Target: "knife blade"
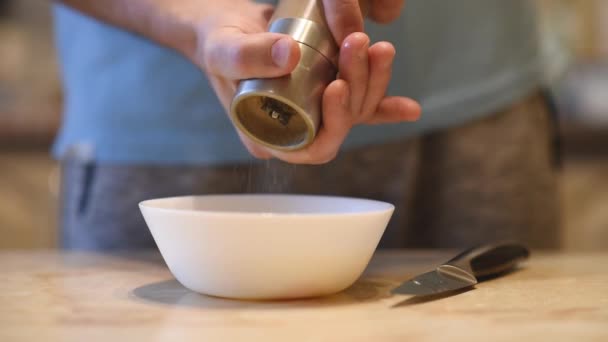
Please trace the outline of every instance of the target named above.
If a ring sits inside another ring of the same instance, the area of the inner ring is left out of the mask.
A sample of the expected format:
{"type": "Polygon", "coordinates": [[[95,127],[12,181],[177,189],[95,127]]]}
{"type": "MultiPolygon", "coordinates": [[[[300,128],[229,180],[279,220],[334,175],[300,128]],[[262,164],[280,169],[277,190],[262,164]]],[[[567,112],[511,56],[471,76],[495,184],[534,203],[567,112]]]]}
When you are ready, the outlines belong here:
{"type": "Polygon", "coordinates": [[[438,267],[434,270],[417,276],[409,280],[392,290],[392,293],[419,296],[435,295],[459,290],[474,286],[480,281],[503,274],[513,269],[521,262],[529,258],[530,252],[526,247],[520,244],[511,242],[504,242],[495,244],[481,245],[466,250],[438,267]]]}

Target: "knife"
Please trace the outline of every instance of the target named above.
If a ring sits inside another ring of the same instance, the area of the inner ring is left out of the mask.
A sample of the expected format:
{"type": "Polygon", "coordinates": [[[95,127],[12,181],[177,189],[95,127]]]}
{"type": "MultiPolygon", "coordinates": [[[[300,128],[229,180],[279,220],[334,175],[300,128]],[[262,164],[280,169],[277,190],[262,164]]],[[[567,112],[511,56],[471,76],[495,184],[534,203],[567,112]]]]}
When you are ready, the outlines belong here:
{"type": "Polygon", "coordinates": [[[483,280],[501,275],[513,269],[521,262],[529,258],[530,252],[525,246],[515,243],[506,242],[494,244],[476,246],[465,251],[438,267],[433,271],[425,273],[405,282],[391,292],[391,293],[421,296],[435,295],[471,287],[483,280]]]}

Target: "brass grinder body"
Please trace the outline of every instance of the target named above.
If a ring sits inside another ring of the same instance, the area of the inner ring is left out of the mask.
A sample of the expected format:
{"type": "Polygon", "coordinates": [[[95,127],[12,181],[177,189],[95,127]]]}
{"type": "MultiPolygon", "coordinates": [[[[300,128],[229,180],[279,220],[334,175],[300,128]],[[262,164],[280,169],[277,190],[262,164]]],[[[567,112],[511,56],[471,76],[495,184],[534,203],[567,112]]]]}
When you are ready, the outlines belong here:
{"type": "Polygon", "coordinates": [[[321,124],[322,110],[322,98],[325,88],[336,78],[339,49],[329,29],[323,10],[322,0],[281,0],[277,6],[273,16],[270,21],[268,31],[290,35],[298,43],[301,53],[301,59],[291,74],[283,77],[275,78],[241,80],[231,105],[231,118],[238,129],[255,141],[273,149],[286,151],[302,149],[313,141],[321,124]]]}

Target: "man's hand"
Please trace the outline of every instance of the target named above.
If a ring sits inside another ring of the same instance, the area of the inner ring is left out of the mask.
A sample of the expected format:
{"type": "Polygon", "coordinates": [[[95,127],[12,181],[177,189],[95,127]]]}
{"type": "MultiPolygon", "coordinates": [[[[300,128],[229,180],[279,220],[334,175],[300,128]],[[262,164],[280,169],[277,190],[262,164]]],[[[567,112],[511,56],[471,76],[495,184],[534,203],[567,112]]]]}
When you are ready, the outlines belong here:
{"type": "MultiPolygon", "coordinates": [[[[420,114],[420,107],[415,101],[401,97],[386,97],[385,93],[390,79],[395,50],[391,43],[380,42],[370,46],[370,40],[364,33],[356,32],[347,36],[342,42],[339,63],[340,79],[333,82],[326,89],[323,99],[323,124],[314,142],[305,149],[293,152],[283,152],[272,150],[257,144],[240,132],[240,138],[251,153],[258,158],[277,158],[291,163],[304,164],[319,164],[331,161],[337,154],[342,143],[354,125],[388,123],[417,120],[420,114]]],[[[297,43],[287,36],[265,32],[272,8],[246,1],[235,7],[238,11],[228,9],[203,25],[200,30],[201,44],[196,58],[206,72],[224,107],[228,111],[239,80],[250,78],[276,77],[289,74],[299,61],[300,53],[297,43]]]]}

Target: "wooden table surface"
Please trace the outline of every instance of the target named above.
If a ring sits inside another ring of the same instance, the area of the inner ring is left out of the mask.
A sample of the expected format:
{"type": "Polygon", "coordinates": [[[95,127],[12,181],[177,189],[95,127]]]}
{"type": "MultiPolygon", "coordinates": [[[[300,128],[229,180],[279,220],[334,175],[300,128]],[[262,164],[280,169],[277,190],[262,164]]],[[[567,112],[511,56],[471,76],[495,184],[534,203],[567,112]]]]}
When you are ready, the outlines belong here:
{"type": "Polygon", "coordinates": [[[406,296],[390,296],[392,286],[418,273],[429,269],[450,255],[443,252],[408,251],[379,252],[361,279],[347,291],[328,298],[283,302],[243,302],[207,297],[190,292],[174,281],[161,259],[155,254],[108,256],[92,254],[47,252],[0,252],[0,341],[252,341],[464,341],[608,341],[608,254],[533,255],[530,261],[520,270],[507,276],[478,284],[475,289],[453,296],[422,302],[406,296]]]}

